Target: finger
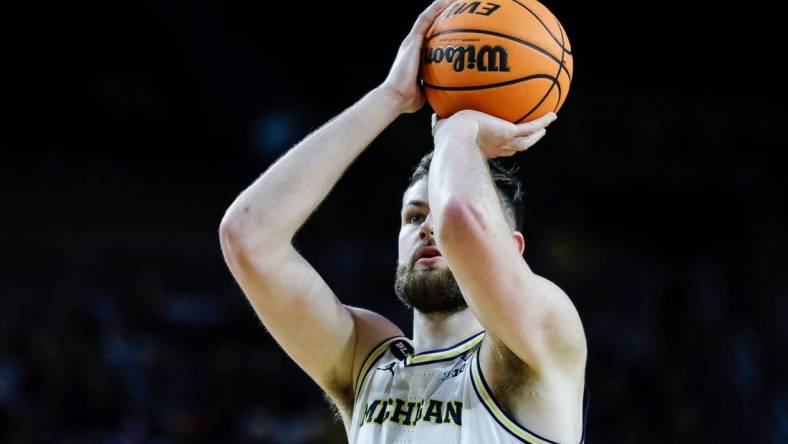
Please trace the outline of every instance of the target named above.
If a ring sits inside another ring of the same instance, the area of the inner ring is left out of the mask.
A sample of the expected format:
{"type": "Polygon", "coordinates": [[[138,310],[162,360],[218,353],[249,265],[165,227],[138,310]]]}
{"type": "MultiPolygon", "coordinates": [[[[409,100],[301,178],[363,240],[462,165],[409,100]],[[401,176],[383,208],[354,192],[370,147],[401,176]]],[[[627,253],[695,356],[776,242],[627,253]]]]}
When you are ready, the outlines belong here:
{"type": "Polygon", "coordinates": [[[536,133],[541,129],[545,128],[551,123],[557,119],[557,114],[550,112],[539,118],[530,122],[525,123],[517,125],[516,136],[525,136],[536,133]]]}
{"type": "Polygon", "coordinates": [[[435,129],[438,119],[437,120],[437,116],[434,112],[431,116],[431,131],[433,136],[435,136],[435,129]]]}
{"type": "Polygon", "coordinates": [[[546,127],[551,123],[557,119],[557,115],[551,112],[533,121],[517,125],[517,132],[516,130],[518,136],[525,136],[533,134],[546,127]]]}
{"type": "Polygon", "coordinates": [[[422,37],[434,21],[443,11],[443,10],[456,0],[435,0],[432,4],[420,14],[411,31],[411,35],[422,37]]]}
{"type": "Polygon", "coordinates": [[[537,131],[527,136],[523,137],[517,137],[510,141],[507,145],[507,147],[513,150],[513,152],[521,152],[526,150],[532,146],[540,140],[546,133],[546,129],[542,128],[537,131]]]}

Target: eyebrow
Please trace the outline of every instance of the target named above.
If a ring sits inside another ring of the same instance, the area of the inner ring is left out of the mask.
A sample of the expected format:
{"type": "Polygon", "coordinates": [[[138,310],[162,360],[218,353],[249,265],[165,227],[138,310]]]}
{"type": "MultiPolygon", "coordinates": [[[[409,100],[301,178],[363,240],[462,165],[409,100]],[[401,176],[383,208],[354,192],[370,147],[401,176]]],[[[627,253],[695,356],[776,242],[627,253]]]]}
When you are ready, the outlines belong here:
{"type": "Polygon", "coordinates": [[[405,204],[403,208],[409,206],[426,207],[424,208],[428,207],[428,204],[423,201],[417,200],[412,200],[405,204]]]}

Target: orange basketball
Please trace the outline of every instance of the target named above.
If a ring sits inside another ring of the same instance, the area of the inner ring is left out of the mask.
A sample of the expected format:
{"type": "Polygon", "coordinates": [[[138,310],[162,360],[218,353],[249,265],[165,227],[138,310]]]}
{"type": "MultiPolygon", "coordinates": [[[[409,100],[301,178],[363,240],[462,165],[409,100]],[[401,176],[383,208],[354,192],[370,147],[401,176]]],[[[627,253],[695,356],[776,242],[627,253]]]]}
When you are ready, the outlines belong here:
{"type": "Polygon", "coordinates": [[[458,1],[450,5],[434,22],[426,35],[423,50],[421,72],[426,98],[439,117],[447,117],[462,109],[474,109],[517,123],[533,120],[551,111],[558,112],[567,96],[573,72],[573,60],[569,40],[561,24],[547,8],[535,0],[497,0],[493,2],[458,1]]]}

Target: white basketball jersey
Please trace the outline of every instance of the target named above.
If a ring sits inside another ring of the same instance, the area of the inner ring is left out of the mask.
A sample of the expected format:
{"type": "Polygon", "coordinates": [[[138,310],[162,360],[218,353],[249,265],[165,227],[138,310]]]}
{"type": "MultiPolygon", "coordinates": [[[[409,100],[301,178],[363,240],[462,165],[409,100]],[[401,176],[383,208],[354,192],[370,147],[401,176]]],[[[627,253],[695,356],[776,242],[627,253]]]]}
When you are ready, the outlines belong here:
{"type": "Polygon", "coordinates": [[[479,347],[484,335],[483,331],[449,348],[414,354],[410,339],[403,337],[389,338],[374,349],[365,360],[358,379],[349,440],[349,444],[466,444],[555,443],[528,430],[516,422],[512,416],[505,412],[494,398],[481,372],[478,356],[479,347]]]}

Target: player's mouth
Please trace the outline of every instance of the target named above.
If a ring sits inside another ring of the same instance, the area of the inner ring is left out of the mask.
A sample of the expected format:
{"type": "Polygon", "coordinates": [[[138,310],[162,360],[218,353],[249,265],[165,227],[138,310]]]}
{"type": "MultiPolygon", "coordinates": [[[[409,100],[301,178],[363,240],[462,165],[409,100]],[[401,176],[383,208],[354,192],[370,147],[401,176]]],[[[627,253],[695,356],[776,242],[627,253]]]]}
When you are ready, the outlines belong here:
{"type": "Polygon", "coordinates": [[[427,264],[433,264],[438,262],[443,259],[441,254],[437,247],[433,246],[424,247],[417,251],[416,256],[416,263],[427,264]]]}
{"type": "Polygon", "coordinates": [[[435,264],[443,260],[443,257],[439,255],[440,256],[436,256],[427,258],[422,258],[416,261],[417,264],[421,264],[428,265],[435,264]]]}

